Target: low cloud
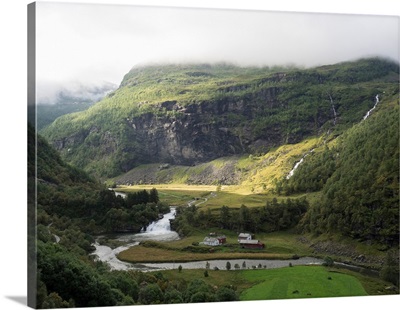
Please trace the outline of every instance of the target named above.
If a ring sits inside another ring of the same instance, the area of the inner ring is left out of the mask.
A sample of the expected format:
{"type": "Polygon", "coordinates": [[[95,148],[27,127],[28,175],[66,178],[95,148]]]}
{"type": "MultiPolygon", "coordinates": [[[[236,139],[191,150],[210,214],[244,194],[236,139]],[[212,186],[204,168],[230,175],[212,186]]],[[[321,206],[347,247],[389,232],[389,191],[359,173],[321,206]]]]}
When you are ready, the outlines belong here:
{"type": "Polygon", "coordinates": [[[83,102],[95,102],[101,99],[108,93],[117,88],[117,85],[107,82],[92,84],[83,84],[77,81],[60,83],[58,82],[38,81],[36,89],[37,94],[36,99],[37,104],[71,104],[83,102]]]}
{"type": "Polygon", "coordinates": [[[307,67],[334,63],[372,56],[380,56],[398,61],[399,49],[399,17],[335,14],[288,13],[280,12],[170,8],[136,6],[125,6],[49,3],[38,3],[37,34],[37,74],[38,78],[62,81],[75,79],[86,82],[104,80],[119,84],[126,73],[136,64],[150,62],[228,62],[240,65],[268,66],[294,64],[307,67]]]}

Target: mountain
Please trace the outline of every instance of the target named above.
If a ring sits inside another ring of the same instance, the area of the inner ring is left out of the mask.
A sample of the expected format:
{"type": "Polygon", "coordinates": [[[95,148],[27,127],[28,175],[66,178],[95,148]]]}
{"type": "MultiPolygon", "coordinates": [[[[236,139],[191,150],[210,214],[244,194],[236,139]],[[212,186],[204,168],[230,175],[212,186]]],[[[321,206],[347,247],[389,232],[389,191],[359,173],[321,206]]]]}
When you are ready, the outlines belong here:
{"type": "Polygon", "coordinates": [[[40,132],[61,154],[65,160],[95,176],[104,178],[118,175],[143,164],[159,163],[189,166],[201,164],[221,157],[247,154],[262,155],[282,145],[299,143],[305,139],[318,136],[336,137],[363,119],[364,115],[374,106],[377,93],[382,99],[398,90],[399,65],[380,58],[372,58],[309,69],[240,67],[227,64],[154,65],[135,67],[124,77],[119,88],[85,111],[62,116],[40,132]]]}

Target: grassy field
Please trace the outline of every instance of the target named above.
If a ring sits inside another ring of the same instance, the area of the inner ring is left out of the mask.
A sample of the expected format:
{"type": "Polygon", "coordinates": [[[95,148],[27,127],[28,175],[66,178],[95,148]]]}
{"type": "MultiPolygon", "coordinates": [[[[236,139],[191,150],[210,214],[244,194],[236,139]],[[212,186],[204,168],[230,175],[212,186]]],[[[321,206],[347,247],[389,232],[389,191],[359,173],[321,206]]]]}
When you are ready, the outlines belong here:
{"type": "Polygon", "coordinates": [[[238,164],[238,168],[242,168],[249,171],[248,172],[245,179],[241,182],[241,187],[249,189],[255,193],[262,193],[266,191],[272,191],[275,187],[274,180],[279,180],[287,176],[290,170],[294,167],[295,163],[301,159],[305,154],[321,145],[321,138],[309,138],[299,143],[283,145],[278,148],[260,156],[254,156],[250,159],[240,161],[238,164]]]}
{"type": "MultiPolygon", "coordinates": [[[[253,193],[245,187],[243,188],[239,186],[223,186],[217,190],[217,187],[212,185],[197,185],[175,184],[156,184],[152,185],[117,186],[119,187],[114,190],[127,193],[156,188],[159,194],[159,197],[162,202],[168,205],[175,206],[187,206],[190,201],[197,199],[195,203],[197,206],[204,210],[211,209],[218,209],[225,205],[234,208],[240,208],[241,205],[245,205],[248,207],[257,207],[264,206],[267,200],[271,200],[275,197],[279,200],[289,198],[299,198],[299,196],[283,197],[277,197],[271,194],[253,193]]],[[[307,196],[314,200],[314,196],[318,193],[307,194],[307,196]]]]}
{"type": "Polygon", "coordinates": [[[254,251],[252,252],[225,252],[203,253],[199,253],[188,251],[188,252],[176,250],[158,248],[154,247],[136,246],[122,252],[118,255],[118,259],[123,261],[136,263],[157,262],[183,262],[207,260],[226,259],[288,259],[292,257],[292,255],[261,252],[254,251]]]}
{"type": "Polygon", "coordinates": [[[299,298],[332,297],[357,296],[363,296],[368,295],[361,283],[358,279],[350,275],[337,272],[331,272],[324,267],[320,266],[296,266],[278,269],[262,270],[252,270],[240,271],[245,280],[256,284],[243,292],[240,296],[240,300],[258,300],[299,298]]]}
{"type": "MultiPolygon", "coordinates": [[[[216,186],[204,185],[197,185],[175,184],[157,184],[153,185],[145,185],[123,186],[118,186],[117,191],[125,192],[125,193],[141,191],[142,190],[151,190],[152,188],[156,188],[158,192],[160,200],[165,204],[173,206],[187,206],[188,202],[189,202],[196,198],[202,198],[210,195],[210,193],[216,190],[216,186]]],[[[200,200],[199,202],[204,201],[200,200]]]]}
{"type": "Polygon", "coordinates": [[[197,230],[191,236],[183,238],[179,240],[167,242],[146,242],[128,249],[119,253],[118,258],[125,261],[138,263],[153,262],[182,262],[202,260],[225,259],[239,259],[243,258],[252,259],[286,259],[290,258],[294,255],[306,256],[311,254],[310,249],[299,242],[297,235],[289,232],[281,232],[257,235],[257,237],[266,244],[266,248],[261,250],[254,249],[252,250],[241,249],[237,242],[237,236],[235,233],[223,230],[218,232],[227,236],[227,243],[223,246],[214,247],[204,246],[192,246],[192,243],[203,241],[204,237],[208,235],[209,231],[201,230],[197,230]]]}
{"type": "Polygon", "coordinates": [[[239,296],[240,300],[261,300],[303,298],[358,296],[390,294],[394,294],[384,289],[390,284],[379,279],[369,277],[353,272],[347,270],[330,268],[319,266],[296,266],[274,269],[261,269],[233,270],[229,271],[223,270],[208,270],[208,277],[204,277],[204,269],[183,269],[181,273],[176,269],[162,271],[164,276],[175,283],[180,283],[184,282],[188,283],[194,279],[201,279],[207,283],[215,287],[226,286],[234,286],[239,296]]]}

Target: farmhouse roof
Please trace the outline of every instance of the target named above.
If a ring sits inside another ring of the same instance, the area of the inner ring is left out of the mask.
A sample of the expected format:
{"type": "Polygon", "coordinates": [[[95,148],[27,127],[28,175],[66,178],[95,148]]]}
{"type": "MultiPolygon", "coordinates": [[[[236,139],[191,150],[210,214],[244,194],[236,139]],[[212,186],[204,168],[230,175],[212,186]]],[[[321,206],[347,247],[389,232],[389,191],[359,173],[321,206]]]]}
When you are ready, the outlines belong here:
{"type": "Polygon", "coordinates": [[[213,237],[205,237],[204,240],[204,242],[208,241],[206,242],[218,241],[218,239],[213,237]]]}
{"type": "Polygon", "coordinates": [[[251,239],[251,234],[247,233],[240,233],[238,237],[241,238],[249,238],[250,237],[251,239]]]}

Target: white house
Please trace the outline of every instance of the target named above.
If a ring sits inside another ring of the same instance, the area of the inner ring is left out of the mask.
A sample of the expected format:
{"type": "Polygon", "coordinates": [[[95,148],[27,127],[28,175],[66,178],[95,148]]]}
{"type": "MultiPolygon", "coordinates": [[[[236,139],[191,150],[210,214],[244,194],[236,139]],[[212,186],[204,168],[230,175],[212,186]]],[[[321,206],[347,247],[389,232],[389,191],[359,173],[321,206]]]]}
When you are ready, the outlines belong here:
{"type": "Polygon", "coordinates": [[[212,246],[216,246],[220,245],[220,240],[216,238],[210,237],[205,237],[202,243],[201,241],[201,244],[212,246]]]}
{"type": "Polygon", "coordinates": [[[238,237],[238,242],[240,242],[242,240],[252,240],[252,235],[248,233],[240,233],[238,237]]]}

